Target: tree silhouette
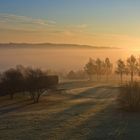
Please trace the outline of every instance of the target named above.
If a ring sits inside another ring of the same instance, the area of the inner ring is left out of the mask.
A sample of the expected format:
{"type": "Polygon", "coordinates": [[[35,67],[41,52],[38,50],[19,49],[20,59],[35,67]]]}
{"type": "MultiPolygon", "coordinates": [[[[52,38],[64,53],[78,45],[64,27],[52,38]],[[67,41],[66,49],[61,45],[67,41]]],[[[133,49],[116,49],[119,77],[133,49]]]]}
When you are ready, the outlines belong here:
{"type": "Polygon", "coordinates": [[[105,64],[101,59],[97,58],[95,62],[96,68],[95,66],[97,77],[98,82],[101,78],[101,74],[102,76],[105,72],[105,64]]]}
{"type": "Polygon", "coordinates": [[[75,79],[76,77],[76,73],[72,70],[68,72],[70,73],[67,74],[67,78],[70,79],[75,79]]]}
{"type": "Polygon", "coordinates": [[[95,73],[95,69],[94,60],[91,58],[90,58],[88,63],[85,65],[84,69],[85,71],[88,75],[90,80],[92,80],[92,77],[95,73]]]}
{"type": "Polygon", "coordinates": [[[14,95],[16,92],[20,92],[22,90],[23,76],[21,72],[17,69],[14,69],[12,68],[7,70],[2,74],[1,79],[1,83],[3,91],[4,92],[6,93],[4,94],[9,94],[11,99],[13,99],[14,95]]]}
{"type": "Polygon", "coordinates": [[[115,72],[120,75],[121,83],[123,82],[123,74],[127,73],[126,72],[126,68],[125,64],[123,60],[119,59],[117,62],[117,67],[115,72]]]}
{"type": "Polygon", "coordinates": [[[133,82],[134,75],[137,71],[138,64],[136,59],[132,54],[127,60],[127,69],[129,74],[130,72],[131,80],[132,84],[133,82]]]}
{"type": "Polygon", "coordinates": [[[138,64],[137,68],[138,76],[140,76],[140,55],[138,58],[138,64]]]}
{"type": "Polygon", "coordinates": [[[46,75],[48,74],[40,69],[35,69],[28,67],[23,67],[22,65],[18,65],[16,68],[12,68],[5,71],[0,74],[0,87],[1,95],[10,95],[10,98],[13,99],[15,93],[19,93],[28,92],[32,98],[35,104],[36,103],[38,102],[40,97],[43,93],[45,90],[52,89],[56,89],[59,81],[59,79],[57,75],[46,75]]]}
{"type": "Polygon", "coordinates": [[[38,69],[27,68],[26,73],[26,80],[25,85],[27,89],[26,89],[30,94],[31,98],[33,99],[34,103],[37,103],[38,102],[40,97],[43,93],[44,90],[45,92],[46,86],[48,83],[44,83],[42,82],[45,76],[46,76],[46,72],[45,74],[42,70],[38,69]]]}
{"type": "Polygon", "coordinates": [[[109,75],[112,73],[113,64],[111,63],[109,58],[106,58],[105,61],[105,69],[106,79],[108,80],[109,75]]]}

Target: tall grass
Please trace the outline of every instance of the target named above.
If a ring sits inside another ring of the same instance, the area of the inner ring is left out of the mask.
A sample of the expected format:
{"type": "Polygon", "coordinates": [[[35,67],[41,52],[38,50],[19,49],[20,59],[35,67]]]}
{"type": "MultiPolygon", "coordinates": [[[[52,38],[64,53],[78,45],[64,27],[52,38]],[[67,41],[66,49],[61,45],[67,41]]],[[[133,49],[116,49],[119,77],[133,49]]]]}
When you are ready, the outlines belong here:
{"type": "Polygon", "coordinates": [[[118,101],[121,108],[128,111],[140,111],[140,83],[136,82],[130,82],[126,84],[121,86],[120,91],[120,93],[118,97],[118,101]]]}

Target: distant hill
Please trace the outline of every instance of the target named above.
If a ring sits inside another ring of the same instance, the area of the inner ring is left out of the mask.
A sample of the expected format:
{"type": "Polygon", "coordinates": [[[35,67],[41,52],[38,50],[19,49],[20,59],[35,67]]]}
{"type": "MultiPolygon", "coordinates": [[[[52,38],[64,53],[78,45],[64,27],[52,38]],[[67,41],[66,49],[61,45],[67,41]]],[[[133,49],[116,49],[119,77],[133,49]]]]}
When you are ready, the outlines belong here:
{"type": "Polygon", "coordinates": [[[70,44],[62,44],[46,43],[39,43],[35,44],[29,43],[0,43],[0,48],[41,48],[56,49],[119,49],[117,48],[112,47],[94,46],[86,45],[70,44]]]}

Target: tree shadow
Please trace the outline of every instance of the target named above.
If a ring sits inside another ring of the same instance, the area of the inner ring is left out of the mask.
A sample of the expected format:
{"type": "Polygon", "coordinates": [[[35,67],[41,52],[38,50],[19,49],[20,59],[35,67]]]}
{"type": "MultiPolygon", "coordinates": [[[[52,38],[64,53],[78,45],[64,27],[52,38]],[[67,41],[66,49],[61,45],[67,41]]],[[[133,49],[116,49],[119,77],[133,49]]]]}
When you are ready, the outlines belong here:
{"type": "Polygon", "coordinates": [[[29,101],[31,99],[27,99],[16,101],[9,99],[10,101],[14,101],[14,102],[3,105],[0,106],[0,110],[4,108],[11,107],[9,106],[16,105],[29,101]]]}
{"type": "Polygon", "coordinates": [[[95,114],[92,115],[83,122],[81,124],[77,125],[71,129],[70,129],[66,131],[65,132],[63,136],[64,139],[72,139],[89,140],[120,140],[122,137],[122,133],[124,133],[124,130],[123,130],[125,126],[124,125],[122,114],[118,114],[118,111],[116,110],[113,111],[112,108],[113,110],[112,104],[110,104],[108,105],[95,114]]]}
{"type": "Polygon", "coordinates": [[[108,102],[116,92],[117,88],[113,87],[107,87],[101,86],[103,87],[98,87],[89,89],[86,91],[79,93],[80,94],[75,96],[70,99],[71,100],[72,100],[90,97],[99,99],[95,103],[94,100],[92,100],[81,102],[69,107],[64,110],[60,112],[58,112],[52,115],[47,119],[42,120],[40,123],[42,129],[46,131],[46,132],[45,136],[52,139],[56,139],[81,140],[130,140],[134,139],[135,140],[140,139],[140,132],[139,134],[140,126],[140,113],[132,113],[124,112],[117,107],[116,101],[111,100],[113,101],[108,102]],[[105,97],[105,102],[102,104],[99,103],[100,99],[104,99],[105,97]],[[104,93],[101,88],[106,89],[104,93]],[[102,94],[98,93],[102,92],[102,94]],[[109,96],[106,94],[110,94],[109,96]],[[92,96],[95,95],[97,96],[92,96]]]}
{"type": "MultiPolygon", "coordinates": [[[[90,98],[99,99],[103,99],[110,98],[111,97],[113,93],[112,92],[108,92],[108,90],[116,90],[117,88],[118,87],[108,86],[98,86],[94,88],[89,88],[89,89],[85,91],[80,93],[81,94],[73,95],[75,96],[71,97],[71,100],[75,99],[84,98],[90,98]]],[[[115,92],[114,93],[115,95],[115,92]]]]}
{"type": "Polygon", "coordinates": [[[27,100],[19,101],[5,105],[1,106],[0,109],[0,116],[1,116],[5,114],[13,112],[17,112],[22,109],[34,103],[30,102],[32,101],[28,99],[25,99],[27,100]]]}
{"type": "MultiPolygon", "coordinates": [[[[36,135],[39,136],[40,139],[44,139],[44,137],[51,140],[52,139],[61,139],[66,140],[64,139],[81,140],[125,140],[126,138],[131,139],[127,136],[130,136],[132,140],[132,133],[133,131],[135,135],[135,129],[140,130],[139,123],[136,127],[136,122],[138,123],[139,122],[140,118],[136,115],[130,117],[130,115],[121,111],[116,108],[116,102],[110,99],[116,95],[116,90],[118,90],[117,88],[109,86],[108,87],[104,86],[98,86],[98,87],[87,89],[86,91],[78,93],[78,95],[72,95],[72,97],[68,98],[65,102],[74,102],[73,104],[69,104],[69,103],[60,111],[60,110],[53,113],[53,112],[46,114],[49,116],[43,116],[37,123],[38,125],[36,126],[33,121],[28,125],[33,125],[33,127],[37,127],[38,131],[35,131],[36,135]],[[74,101],[78,99],[82,101],[78,102],[80,101],[74,101]],[[86,100],[87,97],[90,100],[86,100]],[[81,99],[85,99],[85,100],[81,100],[81,99]],[[97,99],[96,101],[93,99],[97,99]],[[135,125],[131,125],[134,123],[135,125]],[[135,123],[134,122],[135,119],[135,123]]],[[[5,111],[3,110],[2,114],[9,113],[9,112],[18,111],[22,108],[26,107],[29,104],[25,104],[5,111]]],[[[34,130],[28,130],[28,132],[24,131],[27,135],[34,130]]],[[[137,135],[139,139],[140,138],[138,133],[137,135]]],[[[58,107],[60,107],[59,105],[58,103],[58,107]]]]}
{"type": "MultiPolygon", "coordinates": [[[[61,136],[61,138],[66,139],[71,139],[90,140],[130,140],[134,139],[135,140],[140,139],[140,132],[139,134],[140,126],[140,113],[129,112],[125,112],[117,108],[117,103],[113,101],[112,102],[95,114],[92,115],[83,122],[82,123],[77,125],[75,123],[74,127],[71,128],[66,130],[61,136]]],[[[116,88],[108,87],[112,89],[113,89],[112,92],[114,91],[114,94],[116,88]]],[[[80,94],[85,94],[87,93],[85,92],[84,92],[80,94]]],[[[102,99],[99,97],[97,96],[97,99],[102,99]]],[[[93,94],[91,93],[87,94],[90,95],[93,94]]],[[[110,95],[108,99],[112,97],[110,95]]],[[[97,89],[100,87],[97,87],[96,90],[97,92],[97,89]]],[[[105,98],[103,95],[102,98],[105,98]]],[[[110,94],[109,91],[108,94],[110,94]]],[[[99,92],[95,93],[96,94],[99,92]]],[[[86,97],[85,95],[83,96],[86,97]]],[[[91,91],[92,92],[92,88],[91,91]]]]}
{"type": "MultiPolygon", "coordinates": [[[[93,100],[89,100],[78,102],[73,105],[71,105],[65,109],[59,112],[52,114],[46,119],[41,120],[40,125],[43,130],[47,131],[46,133],[46,137],[52,137],[53,133],[54,134],[56,139],[80,139],[80,140],[84,138],[87,139],[87,137],[92,138],[93,132],[92,135],[90,134],[93,128],[95,128],[94,124],[98,121],[98,125],[102,123],[108,116],[111,113],[107,114],[112,108],[113,101],[112,100],[109,104],[107,100],[107,98],[105,102],[103,101],[102,103],[97,101],[96,102],[93,100]],[[83,133],[83,134],[80,133],[84,132],[83,133]],[[85,131],[86,129],[86,133],[85,131]]],[[[106,87],[98,87],[95,89],[95,88],[90,89],[87,90],[83,92],[79,93],[79,95],[70,99],[67,100],[73,100],[77,99],[86,98],[89,96],[96,94],[98,95],[99,91],[97,91],[103,89],[101,88],[105,88],[109,89],[106,87]],[[94,94],[93,89],[96,91],[94,94]],[[91,89],[91,93],[89,92],[91,89]]],[[[108,89],[108,94],[113,93],[111,92],[117,89],[113,87],[108,87],[112,89],[110,92],[108,89]]],[[[108,97],[111,98],[111,96],[108,97]]],[[[97,99],[100,100],[100,98],[97,99]]],[[[53,136],[52,140],[54,138],[53,136]]],[[[116,118],[116,113],[115,116],[116,118]]]]}

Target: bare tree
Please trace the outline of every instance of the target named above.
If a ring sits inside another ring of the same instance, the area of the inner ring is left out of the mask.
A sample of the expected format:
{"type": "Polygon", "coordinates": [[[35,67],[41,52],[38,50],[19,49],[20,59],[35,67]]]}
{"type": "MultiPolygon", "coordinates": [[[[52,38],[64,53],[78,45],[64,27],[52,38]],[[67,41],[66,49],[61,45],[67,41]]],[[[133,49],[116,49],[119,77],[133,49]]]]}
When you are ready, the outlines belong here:
{"type": "Polygon", "coordinates": [[[90,58],[88,63],[85,65],[84,69],[85,71],[88,75],[90,80],[92,80],[92,78],[95,73],[95,69],[94,60],[91,58],[90,58]]]}
{"type": "Polygon", "coordinates": [[[22,90],[22,86],[23,78],[22,74],[19,70],[15,69],[12,69],[12,68],[8,70],[3,73],[1,77],[1,84],[3,87],[3,92],[6,92],[4,93],[9,94],[11,99],[13,99],[15,93],[20,91],[22,90]]]}
{"type": "Polygon", "coordinates": [[[5,95],[9,94],[11,99],[13,99],[15,93],[18,93],[29,92],[31,97],[35,104],[36,103],[38,102],[40,97],[45,90],[52,89],[56,89],[59,81],[59,79],[57,75],[46,75],[48,74],[40,69],[35,69],[28,67],[24,67],[20,65],[15,68],[9,69],[3,72],[0,76],[0,87],[1,95],[5,95]]]}
{"type": "Polygon", "coordinates": [[[120,75],[121,83],[123,82],[123,74],[127,73],[126,72],[126,68],[125,64],[123,60],[119,59],[117,62],[117,67],[115,72],[120,75]]]}
{"type": "Polygon", "coordinates": [[[108,59],[107,57],[105,60],[105,71],[107,82],[108,80],[108,78],[111,73],[112,73],[113,65],[110,61],[109,57],[108,59]]]}
{"type": "Polygon", "coordinates": [[[134,75],[137,71],[137,68],[138,64],[136,59],[132,54],[127,60],[127,67],[129,74],[130,72],[131,80],[132,84],[133,82],[134,75]]]}
{"type": "Polygon", "coordinates": [[[76,73],[72,70],[67,74],[67,78],[70,79],[75,79],[76,77],[76,73]]]}
{"type": "Polygon", "coordinates": [[[25,83],[26,89],[30,94],[31,98],[33,99],[34,103],[37,103],[38,102],[40,97],[46,89],[47,84],[46,82],[44,86],[44,83],[42,81],[43,77],[47,76],[46,75],[44,72],[39,69],[37,69],[27,68],[26,73],[26,81],[25,83]]]}
{"type": "Polygon", "coordinates": [[[98,82],[101,78],[101,76],[105,74],[105,70],[107,64],[108,68],[107,66],[109,72],[110,69],[111,71],[111,64],[109,59],[109,63],[108,61],[106,65],[105,62],[98,58],[95,60],[90,58],[89,61],[84,68],[87,74],[89,75],[90,79],[92,79],[92,76],[96,74],[97,76],[97,78],[98,82]]]}
{"type": "Polygon", "coordinates": [[[95,66],[97,77],[98,82],[101,78],[101,75],[104,75],[105,71],[105,64],[101,59],[97,58],[95,62],[95,63],[96,66],[95,66]]]}
{"type": "Polygon", "coordinates": [[[138,64],[137,68],[138,76],[140,76],[140,55],[138,58],[138,64]]]}

